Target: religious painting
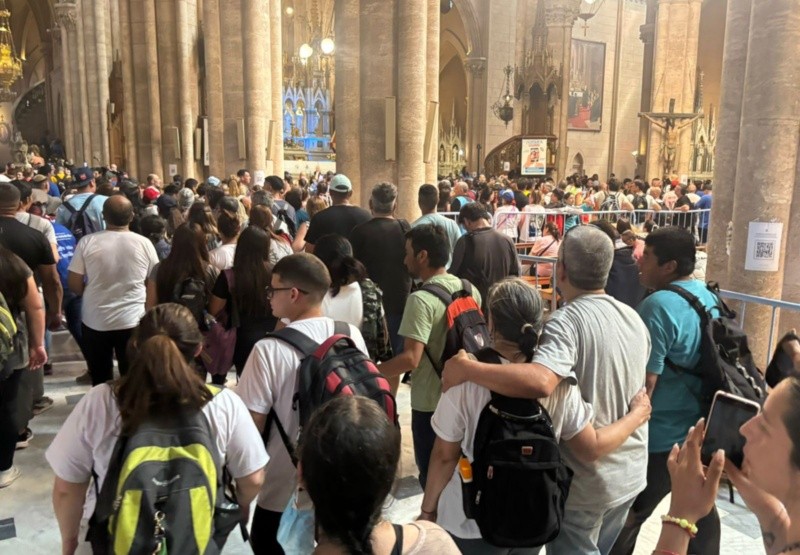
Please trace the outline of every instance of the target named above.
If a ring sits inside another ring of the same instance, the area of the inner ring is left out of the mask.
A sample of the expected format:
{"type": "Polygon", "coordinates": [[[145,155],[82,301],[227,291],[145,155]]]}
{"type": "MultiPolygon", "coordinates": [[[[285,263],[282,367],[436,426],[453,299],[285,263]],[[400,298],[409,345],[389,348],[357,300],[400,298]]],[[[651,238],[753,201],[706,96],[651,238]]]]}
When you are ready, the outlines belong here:
{"type": "Polygon", "coordinates": [[[532,139],[522,139],[521,144],[521,175],[526,176],[541,176],[546,175],[547,145],[547,138],[534,138],[532,139]]]}
{"type": "Polygon", "coordinates": [[[604,71],[605,71],[605,43],[572,39],[569,97],[568,106],[568,130],[600,131],[602,122],[604,71]]]}

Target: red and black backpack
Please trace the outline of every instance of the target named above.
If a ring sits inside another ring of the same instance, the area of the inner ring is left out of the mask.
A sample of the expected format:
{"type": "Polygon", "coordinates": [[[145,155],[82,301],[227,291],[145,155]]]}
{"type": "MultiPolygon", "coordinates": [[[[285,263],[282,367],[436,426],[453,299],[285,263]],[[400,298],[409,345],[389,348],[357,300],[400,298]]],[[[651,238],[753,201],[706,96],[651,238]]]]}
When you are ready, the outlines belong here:
{"type": "MultiPolygon", "coordinates": [[[[313,413],[328,400],[341,395],[363,396],[374,400],[384,409],[390,421],[399,426],[396,402],[388,381],[369,357],[358,349],[350,334],[348,323],[336,321],[334,327],[334,334],[320,345],[300,331],[289,327],[267,334],[290,345],[299,351],[301,360],[298,370],[298,388],[292,400],[293,410],[299,410],[300,430],[304,428],[313,413]]],[[[294,464],[298,464],[294,446],[273,408],[269,412],[262,436],[266,445],[272,425],[276,426],[294,464]]]]}

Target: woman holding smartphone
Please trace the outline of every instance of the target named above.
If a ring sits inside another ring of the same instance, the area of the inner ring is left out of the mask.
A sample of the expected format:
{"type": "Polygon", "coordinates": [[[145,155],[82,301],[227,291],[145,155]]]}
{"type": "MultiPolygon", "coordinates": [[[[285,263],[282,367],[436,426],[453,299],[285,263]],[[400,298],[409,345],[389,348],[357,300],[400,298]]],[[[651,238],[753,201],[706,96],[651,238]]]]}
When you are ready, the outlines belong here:
{"type": "MultiPolygon", "coordinates": [[[[672,482],[672,496],[669,514],[654,554],[665,555],[686,554],[690,537],[694,533],[693,524],[710,512],[714,504],[723,467],[749,508],[758,518],[767,555],[790,554],[800,553],[800,498],[797,494],[800,483],[800,378],[791,377],[781,381],[768,397],[762,411],[742,426],[740,431],[745,440],[744,459],[741,469],[725,459],[723,451],[716,452],[706,470],[701,463],[700,454],[706,424],[701,420],[690,431],[682,448],[674,447],[668,459],[668,466],[672,482]]],[[[795,339],[785,348],[800,354],[800,346],[795,339]]],[[[792,356],[796,366],[800,366],[800,357],[792,356]]]]}

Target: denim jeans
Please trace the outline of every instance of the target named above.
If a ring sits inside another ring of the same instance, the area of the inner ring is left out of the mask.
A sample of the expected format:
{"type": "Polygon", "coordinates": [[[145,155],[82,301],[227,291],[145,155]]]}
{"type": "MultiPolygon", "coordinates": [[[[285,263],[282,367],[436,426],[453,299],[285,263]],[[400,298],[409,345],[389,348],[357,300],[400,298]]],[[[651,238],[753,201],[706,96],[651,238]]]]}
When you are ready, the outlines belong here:
{"type": "Polygon", "coordinates": [[[547,545],[547,555],[607,555],[610,551],[625,522],[629,510],[635,499],[631,499],[617,506],[589,511],[585,510],[572,510],[567,507],[561,530],[557,539],[547,545]]]}
{"type": "Polygon", "coordinates": [[[69,332],[83,353],[82,336],[82,297],[76,295],[65,289],[62,304],[62,308],[67,324],[67,328],[69,332]]]}
{"type": "Polygon", "coordinates": [[[419,470],[419,483],[424,491],[425,488],[430,459],[436,435],[432,428],[431,423],[433,412],[423,412],[412,409],[412,419],[411,424],[415,461],[419,470]]]}

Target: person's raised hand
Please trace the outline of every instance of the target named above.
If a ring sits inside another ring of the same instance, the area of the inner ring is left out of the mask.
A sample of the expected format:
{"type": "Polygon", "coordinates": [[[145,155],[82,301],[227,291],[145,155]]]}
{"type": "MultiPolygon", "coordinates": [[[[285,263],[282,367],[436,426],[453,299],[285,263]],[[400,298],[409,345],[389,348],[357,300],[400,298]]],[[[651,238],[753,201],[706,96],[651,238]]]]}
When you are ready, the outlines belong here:
{"type": "Polygon", "coordinates": [[[670,509],[670,515],[677,518],[682,518],[694,523],[704,517],[710,512],[714,505],[725,460],[724,453],[721,449],[715,453],[707,470],[703,467],[700,456],[705,427],[704,419],[700,419],[696,425],[690,429],[682,447],[674,446],[668,457],[667,464],[672,484],[672,493],[670,509]]]}
{"type": "Polygon", "coordinates": [[[467,381],[466,376],[466,366],[471,363],[468,353],[462,348],[458,353],[445,362],[442,374],[442,392],[445,392],[452,387],[459,385],[467,381]]]}

